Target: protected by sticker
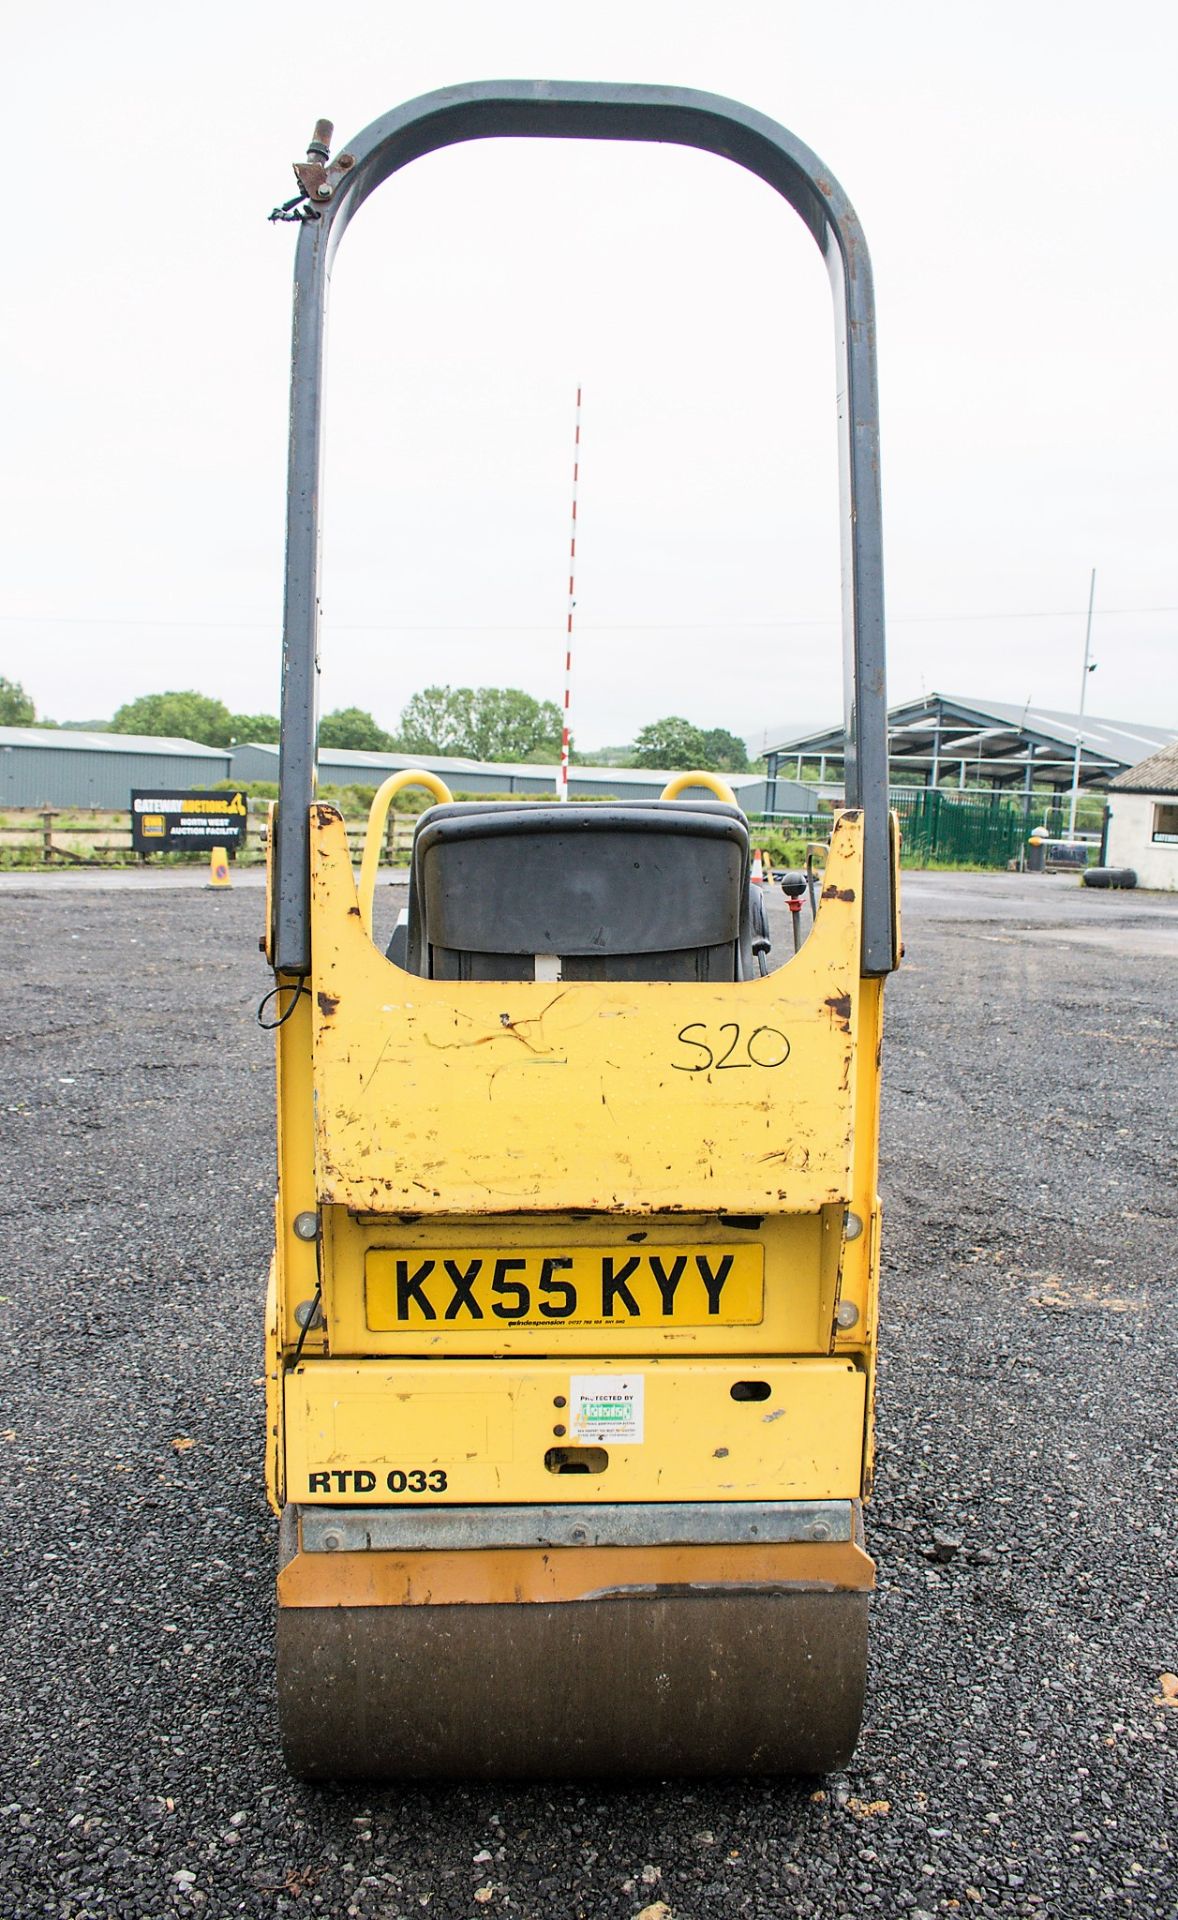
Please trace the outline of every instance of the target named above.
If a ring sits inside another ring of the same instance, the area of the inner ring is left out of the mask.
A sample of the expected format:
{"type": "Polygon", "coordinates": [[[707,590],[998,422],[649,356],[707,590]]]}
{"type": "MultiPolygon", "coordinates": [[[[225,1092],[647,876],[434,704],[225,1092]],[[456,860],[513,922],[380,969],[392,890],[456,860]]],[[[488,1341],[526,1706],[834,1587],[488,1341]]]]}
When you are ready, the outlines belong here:
{"type": "Polygon", "coordinates": [[[644,1379],[642,1374],[622,1376],[612,1374],[571,1376],[569,1432],[571,1439],[605,1445],[642,1443],[644,1439],[644,1379]]]}

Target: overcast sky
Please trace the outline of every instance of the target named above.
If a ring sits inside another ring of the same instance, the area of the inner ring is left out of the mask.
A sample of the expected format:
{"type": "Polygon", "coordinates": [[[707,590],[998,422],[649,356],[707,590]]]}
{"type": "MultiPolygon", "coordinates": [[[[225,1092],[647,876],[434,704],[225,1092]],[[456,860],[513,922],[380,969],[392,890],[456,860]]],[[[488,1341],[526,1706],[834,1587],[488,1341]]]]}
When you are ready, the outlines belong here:
{"type": "MultiPolygon", "coordinates": [[[[1175,7],[1143,1],[1025,0],[970,7],[873,0],[593,0],[348,1],[204,0],[200,8],[76,0],[13,11],[5,27],[9,226],[2,307],[4,460],[0,563],[0,667],[56,719],[102,717],[141,692],[193,686],[245,711],[274,710],[278,693],[292,227],[266,225],[318,116],[335,119],[338,147],[393,104],[458,80],[528,77],[659,82],[729,94],[780,120],[818,152],[856,203],[874,260],[878,305],[891,699],[936,689],[1076,709],[1090,567],[1098,568],[1091,711],[1178,727],[1178,547],[1175,7]]],[[[358,703],[392,728],[407,697],[428,682],[512,684],[560,698],[575,386],[584,388],[574,727],[582,747],[629,741],[642,723],[670,712],[755,737],[834,722],[840,711],[837,488],[830,295],[818,251],[784,201],[727,161],[676,148],[494,141],[420,160],[381,188],[343,240],[332,286],[322,709],[358,703]]]]}

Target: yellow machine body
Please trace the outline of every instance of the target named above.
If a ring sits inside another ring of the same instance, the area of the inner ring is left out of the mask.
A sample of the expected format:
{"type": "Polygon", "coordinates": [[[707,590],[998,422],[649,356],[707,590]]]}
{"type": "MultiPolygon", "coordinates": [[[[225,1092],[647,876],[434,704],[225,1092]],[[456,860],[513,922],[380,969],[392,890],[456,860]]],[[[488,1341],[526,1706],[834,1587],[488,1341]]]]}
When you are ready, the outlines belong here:
{"type": "Polygon", "coordinates": [[[277,1002],[278,1193],[267,1323],[268,1486],[279,1522],[278,1701],[287,1764],[310,1779],[814,1772],[845,1763],[861,1724],[871,1568],[861,1510],[870,1484],[880,1216],[876,1187],[883,977],[898,963],[896,836],[890,813],[875,316],[870,259],[856,213],[829,168],[787,129],[743,104],[687,89],[535,80],[460,84],[391,109],[332,157],[333,126],[320,120],[280,217],[296,223],[278,808],[272,818],[266,942],[277,1002]],[[429,152],[502,137],[668,142],[732,161],[777,193],[818,245],[833,298],[846,791],[805,941],[775,970],[750,824],[714,775],[678,773],[659,801],[454,804],[435,773],[393,775],[376,794],[357,881],[341,815],[318,798],[318,682],[325,347],[331,264],[351,220],[379,187],[429,152]],[[415,777],[440,802],[417,822],[407,905],[385,953],[372,937],[377,874],[389,803],[415,777]]]}
{"type": "MultiPolygon", "coordinates": [[[[372,1649],[428,1623],[428,1641],[462,1617],[463,1668],[502,1657],[485,1635],[506,1623],[514,1653],[544,1613],[544,1637],[625,1595],[651,1595],[651,1644],[668,1645],[662,1610],[711,1592],[726,1648],[772,1594],[832,1598],[802,1665],[831,1666],[820,1645],[842,1597],[856,1624],[839,1628],[861,1694],[860,1626],[872,1577],[857,1515],[869,1482],[879,1234],[876,1184],[882,983],[860,973],[861,821],[853,811],[837,819],[812,932],[796,955],[768,976],[735,983],[442,981],[404,972],[375,946],[338,812],[312,808],[312,975],[285,981],[278,1049],[279,1175],[267,1353],[270,1499],[285,1515],[279,1623],[298,1643],[282,1684],[298,1694],[287,1751],[302,1772],[367,1772],[381,1735],[359,1694],[340,1689],[340,1646],[330,1648],[331,1686],[314,1687],[321,1632],[345,1632],[348,1670],[374,1672],[372,1649]],[[733,1514],[730,1538],[666,1538],[644,1515],[733,1514]],[[738,1522],[764,1505],[791,1518],[779,1537],[747,1538],[738,1522]],[[468,1514],[515,1516],[502,1539],[462,1536],[468,1514]],[[420,1540],[379,1531],[399,1508],[429,1520],[420,1540]],[[519,1515],[556,1515],[555,1531],[520,1538],[519,1515]],[[738,1594],[755,1603],[737,1622],[727,1617],[738,1594]]],[[[678,1730],[650,1758],[697,1771],[716,1763],[678,1730]]],[[[523,1753],[484,1742],[471,1771],[535,1771],[523,1753]]],[[[460,1763],[447,1743],[404,1761],[406,1772],[453,1772],[460,1763]]],[[[756,1738],[718,1764],[774,1767],[775,1756],[756,1738]]],[[[393,1666],[411,1679],[427,1656],[416,1642],[393,1666]]],[[[531,1726],[528,1741],[552,1768],[561,1758],[531,1726]]],[[[583,1767],[592,1770],[601,1765],[601,1744],[588,1740],[583,1767]]],[[[830,1764],[831,1744],[817,1737],[813,1765],[830,1764]]],[[[821,1686],[808,1720],[822,1724],[821,1686]]]]}

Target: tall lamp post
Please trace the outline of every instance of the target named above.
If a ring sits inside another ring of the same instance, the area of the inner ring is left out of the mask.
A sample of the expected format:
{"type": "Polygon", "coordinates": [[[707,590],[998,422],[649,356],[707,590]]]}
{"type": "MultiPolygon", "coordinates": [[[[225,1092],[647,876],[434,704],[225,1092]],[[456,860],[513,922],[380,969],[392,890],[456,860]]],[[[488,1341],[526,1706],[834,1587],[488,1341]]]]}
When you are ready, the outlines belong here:
{"type": "Polygon", "coordinates": [[[1094,567],[1091,573],[1085,637],[1084,658],[1079,710],[1079,728],[1077,732],[1069,815],[1068,840],[1074,841],[1083,739],[1083,724],[1088,678],[1096,663],[1090,663],[1090,650],[1096,571],[1094,567]]]}

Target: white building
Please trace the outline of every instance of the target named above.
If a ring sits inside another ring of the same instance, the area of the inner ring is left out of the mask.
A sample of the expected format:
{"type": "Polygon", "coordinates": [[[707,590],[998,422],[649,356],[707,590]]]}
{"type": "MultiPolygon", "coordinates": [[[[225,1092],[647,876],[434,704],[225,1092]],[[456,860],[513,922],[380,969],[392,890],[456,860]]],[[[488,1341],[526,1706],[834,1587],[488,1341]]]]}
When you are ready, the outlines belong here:
{"type": "Polygon", "coordinates": [[[1157,890],[1178,890],[1178,741],[1163,748],[1109,782],[1110,816],[1108,826],[1106,861],[1109,866],[1134,868],[1140,887],[1157,890]]]}

